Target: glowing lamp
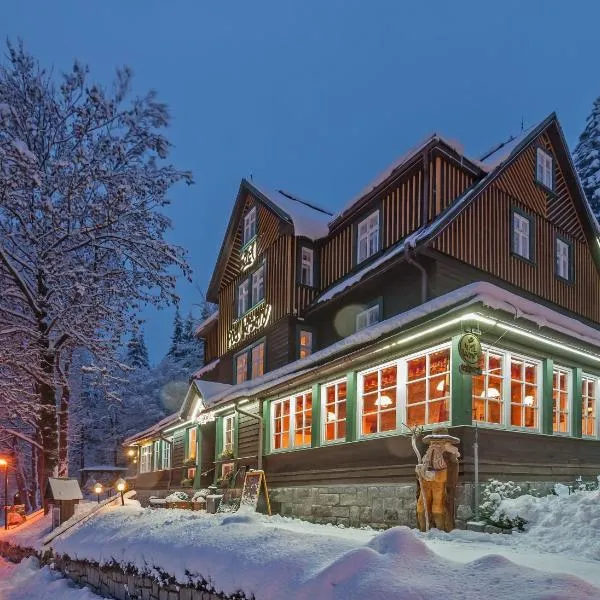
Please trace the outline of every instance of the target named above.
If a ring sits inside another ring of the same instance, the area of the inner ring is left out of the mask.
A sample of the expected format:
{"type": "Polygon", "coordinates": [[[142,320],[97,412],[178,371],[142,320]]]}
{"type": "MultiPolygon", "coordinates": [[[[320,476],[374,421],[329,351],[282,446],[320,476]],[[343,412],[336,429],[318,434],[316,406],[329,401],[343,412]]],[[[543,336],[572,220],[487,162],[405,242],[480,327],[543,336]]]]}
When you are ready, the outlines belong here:
{"type": "Polygon", "coordinates": [[[115,485],[117,490],[120,494],[121,496],[122,506],[124,506],[124,491],[126,487],[126,483],[124,479],[120,478],[116,481],[115,485]]]}
{"type": "Polygon", "coordinates": [[[380,407],[383,408],[391,406],[393,404],[393,400],[389,397],[385,395],[383,395],[375,401],[375,405],[380,407]]]}
{"type": "Polygon", "coordinates": [[[101,483],[96,483],[94,486],[94,492],[97,496],[97,501],[99,504],[100,500],[100,494],[102,493],[103,489],[103,487],[101,483]]]}
{"type": "Polygon", "coordinates": [[[135,450],[132,448],[130,448],[127,453],[127,455],[131,458],[133,458],[135,454],[135,450]]]}

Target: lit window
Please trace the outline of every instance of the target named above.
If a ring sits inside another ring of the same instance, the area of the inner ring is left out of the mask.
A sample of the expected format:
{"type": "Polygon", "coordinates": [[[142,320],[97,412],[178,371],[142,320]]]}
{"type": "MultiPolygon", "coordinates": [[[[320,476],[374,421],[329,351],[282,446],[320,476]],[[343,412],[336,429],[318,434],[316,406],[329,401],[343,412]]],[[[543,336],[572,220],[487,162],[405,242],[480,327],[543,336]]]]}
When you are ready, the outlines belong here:
{"type": "Polygon", "coordinates": [[[538,409],[539,405],[538,394],[538,365],[532,361],[512,356],[510,361],[511,369],[510,394],[511,400],[511,426],[533,429],[538,429],[538,409]]]}
{"type": "Polygon", "coordinates": [[[543,185],[551,190],[553,189],[553,160],[551,155],[540,148],[537,148],[537,166],[536,173],[537,181],[543,184],[543,185]]]}
{"type": "Polygon", "coordinates": [[[171,468],[171,451],[173,438],[168,438],[168,440],[162,440],[162,469],[166,470],[171,468]]]}
{"type": "Polygon", "coordinates": [[[272,424],[272,435],[271,446],[273,450],[290,449],[310,446],[311,442],[312,414],[312,392],[308,391],[292,397],[272,402],[271,406],[272,424]]]}
{"type": "Polygon", "coordinates": [[[304,330],[300,330],[299,339],[299,356],[301,359],[309,356],[312,352],[312,341],[313,335],[311,331],[304,330]]]}
{"type": "Polygon", "coordinates": [[[379,251],[379,211],[376,211],[358,224],[357,233],[357,263],[362,262],[379,251]]]}
{"type": "Polygon", "coordinates": [[[234,446],[234,431],[235,415],[228,415],[223,418],[223,446],[222,450],[225,452],[233,452],[234,446]]]}
{"type": "Polygon", "coordinates": [[[597,436],[596,415],[596,402],[598,386],[597,379],[588,377],[583,377],[582,382],[582,436],[597,436]]]}
{"type": "Polygon", "coordinates": [[[360,378],[361,420],[361,435],[367,435],[395,430],[397,428],[396,421],[397,391],[397,365],[393,364],[362,374],[360,378]]]}
{"type": "Polygon", "coordinates": [[[141,446],[140,457],[140,473],[146,473],[152,471],[152,445],[141,446]]]}
{"type": "Polygon", "coordinates": [[[251,378],[254,379],[263,375],[264,373],[264,341],[252,348],[251,353],[251,378]]]}
{"type": "Polygon", "coordinates": [[[187,454],[187,459],[192,460],[196,458],[197,454],[197,434],[196,427],[193,427],[187,430],[188,435],[187,454]]]}
{"type": "Polygon", "coordinates": [[[249,282],[246,278],[238,287],[238,317],[240,317],[246,313],[249,307],[249,282]]]}
{"type": "Polygon", "coordinates": [[[161,456],[160,452],[161,448],[161,443],[160,441],[156,441],[153,446],[154,446],[153,470],[157,471],[160,470],[161,466],[161,456]]]}
{"type": "Polygon", "coordinates": [[[256,207],[253,207],[244,217],[243,241],[243,245],[247,244],[250,241],[255,237],[256,233],[256,207]]]}
{"type": "Polygon", "coordinates": [[[515,254],[529,260],[531,259],[531,219],[518,212],[514,211],[513,214],[513,247],[512,249],[515,254]]]}
{"type": "Polygon", "coordinates": [[[238,384],[243,382],[247,380],[248,372],[248,359],[247,352],[245,352],[236,356],[236,383],[238,384]]]}
{"type": "Polygon", "coordinates": [[[569,379],[569,370],[558,368],[553,369],[553,431],[559,433],[569,433],[569,379]]]}
{"type": "Polygon", "coordinates": [[[473,420],[486,423],[503,424],[504,402],[504,356],[497,352],[485,349],[480,364],[483,374],[472,377],[473,409],[473,420]]]}
{"type": "Polygon", "coordinates": [[[346,380],[324,385],[322,388],[322,417],[325,442],[345,441],[346,435],[346,405],[347,395],[346,380]]]}
{"type": "Polygon", "coordinates": [[[571,279],[570,267],[571,261],[570,252],[571,254],[571,244],[560,238],[556,238],[556,275],[561,278],[567,280],[571,279]]]}
{"type": "Polygon", "coordinates": [[[309,248],[302,247],[301,252],[301,283],[309,286],[313,286],[313,250],[309,248]]]}
{"type": "Polygon", "coordinates": [[[379,322],[380,318],[379,310],[379,306],[378,304],[364,310],[360,312],[356,315],[356,331],[358,331],[379,322]]]}
{"type": "Polygon", "coordinates": [[[446,348],[414,357],[406,362],[406,406],[407,414],[406,423],[411,427],[445,422],[449,421],[450,385],[450,349],[446,348]]]}
{"type": "Polygon", "coordinates": [[[254,306],[264,299],[265,292],[264,281],[264,264],[252,274],[252,306],[254,306]]]}

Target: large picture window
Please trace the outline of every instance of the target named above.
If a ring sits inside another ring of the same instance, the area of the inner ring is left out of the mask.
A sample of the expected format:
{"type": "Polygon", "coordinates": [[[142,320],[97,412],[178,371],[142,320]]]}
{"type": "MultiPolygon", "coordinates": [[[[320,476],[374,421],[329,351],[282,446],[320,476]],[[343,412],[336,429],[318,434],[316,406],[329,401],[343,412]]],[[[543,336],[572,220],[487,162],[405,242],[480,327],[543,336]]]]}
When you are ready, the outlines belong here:
{"type": "Polygon", "coordinates": [[[598,379],[585,376],[582,379],[582,435],[587,437],[596,436],[598,432],[597,430],[596,413],[597,407],[598,379]]]}
{"type": "Polygon", "coordinates": [[[362,262],[379,251],[379,211],[377,210],[359,223],[357,229],[357,263],[362,262]]]}
{"type": "Polygon", "coordinates": [[[161,469],[161,442],[157,440],[154,444],[153,470],[157,471],[161,469]]]}
{"type": "Polygon", "coordinates": [[[504,424],[504,354],[485,348],[480,365],[483,374],[472,377],[473,411],[473,421],[500,425],[504,424]]]}
{"type": "Polygon", "coordinates": [[[397,430],[397,364],[395,363],[362,374],[360,378],[360,388],[362,405],[361,434],[366,435],[397,430]]]}
{"type": "Polygon", "coordinates": [[[190,461],[196,459],[197,455],[197,432],[196,427],[192,427],[187,430],[187,454],[186,459],[190,461]]]}
{"type": "Polygon", "coordinates": [[[334,442],[345,441],[346,437],[346,411],[347,389],[346,380],[337,381],[322,386],[322,410],[321,412],[324,426],[323,431],[323,442],[334,442]]]}
{"type": "Polygon", "coordinates": [[[533,429],[537,429],[539,425],[539,366],[536,362],[514,356],[512,355],[510,365],[510,397],[511,401],[510,418],[510,424],[514,427],[533,429]]]}
{"type": "Polygon", "coordinates": [[[406,422],[409,427],[445,422],[449,421],[450,385],[450,348],[445,348],[440,350],[414,357],[407,361],[406,390],[407,417],[406,422]]]}
{"type": "Polygon", "coordinates": [[[140,454],[140,473],[146,473],[152,471],[152,446],[153,445],[149,444],[141,447],[140,454]]]}
{"type": "Polygon", "coordinates": [[[570,373],[567,369],[559,368],[554,368],[553,373],[553,431],[557,433],[568,433],[569,431],[570,377],[570,373]]]}
{"type": "Polygon", "coordinates": [[[272,431],[271,448],[275,450],[291,449],[305,447],[309,447],[311,443],[312,419],[312,392],[308,391],[289,398],[273,401],[271,405],[272,431]]]}

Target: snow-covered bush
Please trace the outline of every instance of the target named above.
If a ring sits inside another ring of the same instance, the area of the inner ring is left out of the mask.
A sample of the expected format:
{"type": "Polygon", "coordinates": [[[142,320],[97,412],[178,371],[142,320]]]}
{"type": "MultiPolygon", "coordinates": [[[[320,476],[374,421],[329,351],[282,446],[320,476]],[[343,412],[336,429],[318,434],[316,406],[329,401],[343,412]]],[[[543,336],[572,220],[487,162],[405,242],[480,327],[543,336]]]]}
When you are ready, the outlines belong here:
{"type": "Polygon", "coordinates": [[[176,491],[165,498],[166,502],[176,502],[189,501],[189,495],[184,492],[180,491],[176,491]]]}
{"type": "Polygon", "coordinates": [[[523,495],[521,487],[512,481],[502,482],[494,479],[490,479],[483,489],[482,496],[482,501],[479,508],[481,518],[489,524],[504,529],[510,529],[517,528],[522,531],[527,521],[518,515],[508,517],[504,512],[498,510],[502,501],[506,499],[513,499],[523,495]]]}
{"type": "Polygon", "coordinates": [[[201,501],[206,499],[206,498],[210,493],[211,492],[207,489],[202,489],[195,492],[192,498],[192,501],[195,502],[201,501]]]}

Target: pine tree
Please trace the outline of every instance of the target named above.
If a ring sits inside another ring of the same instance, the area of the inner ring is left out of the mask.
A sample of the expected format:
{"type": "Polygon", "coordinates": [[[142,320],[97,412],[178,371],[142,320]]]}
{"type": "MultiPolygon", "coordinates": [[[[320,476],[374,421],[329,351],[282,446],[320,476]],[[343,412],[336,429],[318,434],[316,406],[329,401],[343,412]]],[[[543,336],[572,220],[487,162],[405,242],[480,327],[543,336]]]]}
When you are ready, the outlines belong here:
{"type": "Polygon", "coordinates": [[[127,351],[126,355],[127,363],[132,367],[136,369],[149,369],[149,360],[147,347],[145,343],[143,331],[139,330],[133,333],[127,345],[127,351]]]}
{"type": "Polygon", "coordinates": [[[587,199],[591,206],[593,211],[597,217],[600,217],[600,96],[594,102],[591,113],[587,119],[586,126],[580,137],[574,153],[575,164],[582,182],[587,199]]]}
{"type": "Polygon", "coordinates": [[[177,358],[181,358],[183,355],[183,349],[182,347],[184,340],[183,322],[181,316],[178,305],[177,305],[173,327],[173,332],[171,340],[171,345],[167,355],[177,358]]]}

